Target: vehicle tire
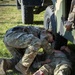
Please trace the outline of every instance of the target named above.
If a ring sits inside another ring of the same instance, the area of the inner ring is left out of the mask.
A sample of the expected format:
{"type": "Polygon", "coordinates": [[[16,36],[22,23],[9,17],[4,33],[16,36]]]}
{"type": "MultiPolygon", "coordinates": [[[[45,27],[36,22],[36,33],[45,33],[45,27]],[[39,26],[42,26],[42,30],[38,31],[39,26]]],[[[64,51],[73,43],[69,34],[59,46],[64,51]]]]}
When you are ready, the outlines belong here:
{"type": "MultiPolygon", "coordinates": [[[[56,24],[55,17],[52,6],[48,6],[45,11],[44,20],[44,28],[49,31],[51,31],[55,36],[56,34],[56,24]]],[[[55,43],[53,41],[52,46],[54,48],[55,43]]]]}
{"type": "Polygon", "coordinates": [[[33,7],[27,7],[24,5],[22,5],[21,8],[22,12],[21,10],[22,14],[22,20],[23,24],[33,24],[33,7]]]}
{"type": "Polygon", "coordinates": [[[50,6],[48,6],[45,11],[44,20],[44,28],[48,30],[54,32],[52,33],[56,34],[56,25],[55,16],[53,10],[50,6]]]}
{"type": "Polygon", "coordinates": [[[17,9],[21,9],[21,6],[19,2],[17,1],[19,0],[16,0],[16,3],[17,9]]]}
{"type": "Polygon", "coordinates": [[[56,20],[55,22],[55,16],[53,10],[49,5],[46,9],[44,19],[44,28],[50,30],[48,31],[52,31],[55,35],[56,31],[56,22],[55,24],[56,20]]]}

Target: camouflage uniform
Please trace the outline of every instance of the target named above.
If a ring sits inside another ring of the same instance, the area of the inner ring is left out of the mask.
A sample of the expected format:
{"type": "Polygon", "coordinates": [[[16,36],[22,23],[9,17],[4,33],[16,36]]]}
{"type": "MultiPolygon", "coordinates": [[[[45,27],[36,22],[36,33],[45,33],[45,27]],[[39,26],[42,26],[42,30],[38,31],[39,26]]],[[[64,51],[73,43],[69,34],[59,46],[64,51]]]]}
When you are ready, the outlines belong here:
{"type": "Polygon", "coordinates": [[[15,27],[10,29],[6,32],[6,34],[4,38],[4,42],[6,46],[13,56],[13,58],[11,60],[12,64],[14,64],[14,65],[18,63],[18,62],[24,66],[28,69],[29,69],[29,68],[37,54],[39,49],[42,47],[46,53],[51,53],[51,47],[49,46],[49,42],[47,40],[47,36],[49,36],[50,38],[50,36],[46,34],[45,30],[30,26],[17,26],[19,27],[15,27]]]}
{"type": "MultiPolygon", "coordinates": [[[[7,31],[5,36],[4,38],[4,42],[6,46],[13,56],[13,58],[9,61],[11,61],[13,66],[14,66],[19,63],[20,64],[26,68],[26,70],[28,70],[36,56],[38,54],[38,50],[41,48],[43,48],[44,51],[47,55],[51,55],[46,58],[50,58],[52,62],[47,64],[44,64],[39,70],[43,71],[45,75],[52,74],[54,70],[54,74],[56,75],[60,72],[58,72],[59,70],[64,71],[66,72],[64,73],[65,75],[67,71],[69,71],[68,73],[70,72],[70,68],[71,66],[69,61],[64,54],[60,52],[58,53],[54,52],[51,47],[48,41],[47,35],[48,37],[50,37],[46,32],[44,29],[37,28],[30,26],[20,26],[12,28],[7,31]],[[61,70],[64,69],[66,70],[61,70]]],[[[26,72],[24,68],[25,73],[24,71],[23,75],[25,75],[26,72]]],[[[23,68],[22,69],[23,71],[23,68]]]]}
{"type": "Polygon", "coordinates": [[[32,75],[70,75],[71,73],[71,65],[70,61],[69,61],[64,53],[60,51],[55,51],[50,55],[48,55],[48,57],[51,61],[50,62],[45,64],[37,71],[32,75]]]}
{"type": "Polygon", "coordinates": [[[74,25],[75,13],[75,0],[72,0],[71,5],[69,16],[68,15],[68,20],[65,25],[74,25]]]}

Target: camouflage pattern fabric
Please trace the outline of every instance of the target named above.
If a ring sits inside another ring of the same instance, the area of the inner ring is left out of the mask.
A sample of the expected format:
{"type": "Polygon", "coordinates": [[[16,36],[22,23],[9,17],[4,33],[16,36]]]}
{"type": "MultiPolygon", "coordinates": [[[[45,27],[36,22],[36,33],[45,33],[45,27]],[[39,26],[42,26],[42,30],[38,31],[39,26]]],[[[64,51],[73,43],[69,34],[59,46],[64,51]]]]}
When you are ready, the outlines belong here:
{"type": "MultiPolygon", "coordinates": [[[[60,51],[55,51],[51,54],[53,55],[48,55],[50,58],[51,62],[43,65],[40,69],[33,74],[33,75],[37,75],[37,72],[42,71],[44,75],[70,75],[71,73],[71,63],[67,58],[65,54],[60,51]]],[[[39,75],[41,75],[40,73],[39,75]]]]}
{"type": "Polygon", "coordinates": [[[70,13],[69,14],[68,21],[66,25],[73,25],[75,16],[75,7],[74,5],[73,11],[70,13]]]}
{"type": "MultiPolygon", "coordinates": [[[[12,28],[7,31],[5,37],[4,38],[4,42],[7,48],[11,53],[13,55],[13,59],[10,60],[12,61],[14,65],[19,62],[21,64],[29,69],[29,68],[37,54],[39,49],[42,47],[43,48],[45,52],[50,53],[51,53],[51,48],[47,40],[45,39],[46,35],[48,36],[46,37],[51,37],[48,35],[46,33],[42,35],[41,29],[31,26],[19,26],[12,28]]],[[[45,30],[43,31],[45,32],[45,30]]]]}
{"type": "Polygon", "coordinates": [[[74,25],[75,13],[75,0],[72,0],[71,5],[69,16],[68,15],[68,20],[65,25],[74,25]]]}
{"type": "Polygon", "coordinates": [[[70,11],[71,13],[75,4],[75,0],[72,0],[71,3],[70,11]]]}

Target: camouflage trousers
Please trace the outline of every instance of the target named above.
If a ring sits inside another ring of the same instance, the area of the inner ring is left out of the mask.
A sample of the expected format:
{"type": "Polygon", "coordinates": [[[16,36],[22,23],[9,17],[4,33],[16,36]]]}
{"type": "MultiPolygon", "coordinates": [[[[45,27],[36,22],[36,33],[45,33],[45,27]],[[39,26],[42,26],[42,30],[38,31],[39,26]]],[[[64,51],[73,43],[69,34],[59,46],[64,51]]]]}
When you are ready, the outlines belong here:
{"type": "Polygon", "coordinates": [[[64,53],[60,53],[61,56],[58,56],[59,52],[58,55],[56,52],[54,57],[53,55],[53,57],[50,63],[45,64],[41,67],[39,67],[41,68],[32,75],[38,75],[36,74],[41,75],[70,75],[71,73],[71,62],[62,54],[64,53]],[[57,56],[57,57],[56,58],[56,56],[57,56]]]}
{"type": "Polygon", "coordinates": [[[44,64],[40,69],[33,74],[34,75],[38,75],[36,74],[41,75],[70,75],[71,74],[71,70],[69,66],[66,64],[60,65],[62,66],[56,66],[55,70],[52,66],[51,66],[47,64],[44,64]],[[38,72],[40,72],[41,70],[42,74],[38,72]]]}
{"type": "Polygon", "coordinates": [[[8,31],[5,36],[4,38],[4,42],[7,48],[13,56],[14,57],[10,60],[12,61],[14,65],[18,63],[18,62],[24,66],[28,68],[29,68],[32,63],[38,52],[38,48],[39,49],[41,44],[40,39],[39,39],[33,35],[31,34],[27,34],[23,32],[18,32],[12,31],[14,32],[10,31],[11,32],[8,31]]]}

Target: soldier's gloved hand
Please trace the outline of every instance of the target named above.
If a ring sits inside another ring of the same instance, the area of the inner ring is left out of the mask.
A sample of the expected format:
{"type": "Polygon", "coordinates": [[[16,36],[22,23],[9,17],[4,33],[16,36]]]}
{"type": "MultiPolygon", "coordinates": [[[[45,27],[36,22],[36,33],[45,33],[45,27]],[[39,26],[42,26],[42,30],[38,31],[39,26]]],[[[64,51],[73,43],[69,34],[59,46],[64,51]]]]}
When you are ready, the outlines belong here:
{"type": "Polygon", "coordinates": [[[32,75],[44,75],[44,74],[41,70],[39,70],[37,71],[32,75]]]}
{"type": "Polygon", "coordinates": [[[72,29],[72,22],[68,21],[67,21],[65,25],[66,31],[71,31],[72,29]]]}
{"type": "Polygon", "coordinates": [[[66,45],[65,50],[66,51],[67,51],[70,55],[71,51],[66,45]]]}
{"type": "Polygon", "coordinates": [[[67,31],[73,30],[72,29],[72,25],[67,25],[65,26],[66,30],[67,31]]]}
{"type": "Polygon", "coordinates": [[[62,46],[60,49],[60,50],[64,50],[66,46],[62,46]]]}
{"type": "Polygon", "coordinates": [[[70,54],[71,53],[70,49],[66,46],[62,46],[60,49],[60,50],[64,50],[70,54]]]}
{"type": "Polygon", "coordinates": [[[51,60],[50,59],[46,59],[46,60],[42,62],[42,64],[46,64],[51,62],[51,60]]]}

